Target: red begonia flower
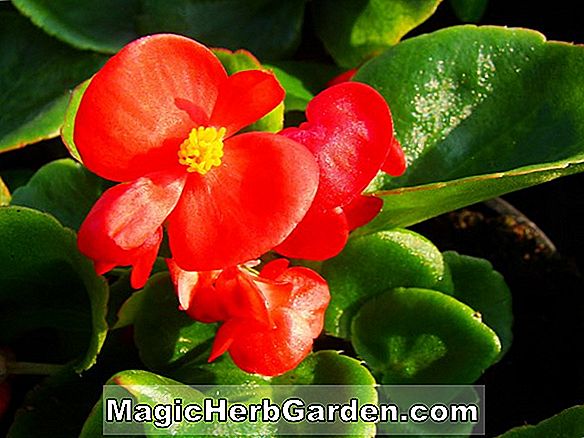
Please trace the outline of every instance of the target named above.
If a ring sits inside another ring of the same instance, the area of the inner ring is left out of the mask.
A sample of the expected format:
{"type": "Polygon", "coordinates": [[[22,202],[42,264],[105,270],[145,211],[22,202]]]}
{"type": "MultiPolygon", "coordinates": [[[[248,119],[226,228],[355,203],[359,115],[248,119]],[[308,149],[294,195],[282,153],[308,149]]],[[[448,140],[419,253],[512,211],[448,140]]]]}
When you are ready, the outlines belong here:
{"type": "Polygon", "coordinates": [[[94,261],[99,272],[103,273],[117,265],[133,265],[132,285],[140,288],[146,281],[160,243],[163,224],[167,227],[173,259],[183,269],[191,271],[210,271],[242,263],[258,257],[280,243],[302,219],[313,200],[318,183],[318,165],[306,147],[286,137],[262,132],[235,134],[273,109],[283,100],[284,92],[272,73],[256,70],[241,72],[228,76],[217,58],[207,48],[188,38],[167,34],[145,37],[129,44],[107,62],[93,78],[83,96],[75,119],[74,140],[84,163],[89,169],[102,177],[124,183],[106,191],[83,223],[79,235],[79,249],[94,261]]]}
{"type": "Polygon", "coordinates": [[[258,277],[241,267],[228,268],[219,274],[184,272],[173,262],[169,261],[170,272],[176,285],[182,307],[192,318],[205,322],[224,322],[217,333],[209,361],[228,351],[236,365],[248,372],[271,376],[282,374],[296,367],[312,349],[313,340],[322,332],[325,311],[330,299],[328,287],[324,279],[310,269],[303,267],[288,267],[287,260],[281,259],[267,264],[258,277]]]}
{"type": "Polygon", "coordinates": [[[285,241],[276,248],[278,252],[289,257],[319,260],[330,258],[339,253],[346,243],[349,231],[370,221],[381,210],[381,200],[360,195],[382,167],[396,177],[405,170],[405,162],[399,143],[393,138],[393,125],[389,108],[381,95],[368,85],[355,82],[345,82],[326,89],[315,97],[307,106],[306,115],[307,121],[298,127],[283,130],[280,134],[305,145],[314,153],[320,168],[320,180],[317,195],[305,218],[285,241]]]}

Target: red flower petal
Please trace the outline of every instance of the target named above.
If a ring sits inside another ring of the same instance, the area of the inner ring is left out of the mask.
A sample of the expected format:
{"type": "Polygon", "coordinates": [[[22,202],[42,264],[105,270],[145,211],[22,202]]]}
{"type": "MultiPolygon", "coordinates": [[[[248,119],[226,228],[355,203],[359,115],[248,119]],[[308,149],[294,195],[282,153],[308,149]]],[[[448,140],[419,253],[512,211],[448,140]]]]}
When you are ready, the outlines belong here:
{"type": "Polygon", "coordinates": [[[294,230],[290,236],[282,243],[275,248],[278,253],[291,258],[300,258],[314,260],[323,260],[335,256],[342,250],[346,243],[348,238],[349,229],[344,212],[339,208],[324,212],[311,208],[302,221],[294,230]]]}
{"type": "Polygon", "coordinates": [[[322,210],[344,206],[365,189],[371,180],[376,175],[385,159],[393,136],[392,119],[386,102],[376,90],[365,84],[353,82],[345,82],[326,89],[315,97],[308,105],[306,112],[307,122],[298,128],[289,128],[280,133],[307,146],[315,155],[321,171],[319,189],[314,203],[322,210]]]}
{"type": "Polygon", "coordinates": [[[407,166],[406,159],[404,152],[398,140],[394,137],[386,159],[381,168],[385,172],[393,176],[398,176],[402,175],[405,171],[407,166]]]}
{"type": "Polygon", "coordinates": [[[302,317],[290,309],[282,308],[274,312],[273,317],[275,324],[275,328],[268,328],[264,325],[248,320],[231,320],[222,325],[218,331],[210,358],[211,361],[227,350],[236,365],[245,371],[266,376],[274,376],[282,374],[294,368],[308,355],[312,348],[313,340],[311,327],[302,317]]]}
{"type": "Polygon", "coordinates": [[[178,146],[194,126],[207,123],[217,99],[219,87],[227,76],[222,66],[212,52],[199,43],[181,36],[165,34],[142,38],[129,44],[107,62],[103,68],[94,76],[82,99],[75,121],[74,140],[85,165],[94,172],[105,178],[118,181],[128,181],[157,170],[176,165],[177,160],[176,153],[178,146]],[[191,120],[191,116],[197,116],[199,120],[191,120]]]}
{"type": "Polygon", "coordinates": [[[269,72],[256,70],[236,72],[223,83],[219,91],[219,95],[209,123],[212,126],[225,127],[227,131],[226,135],[230,136],[244,127],[256,121],[274,109],[284,98],[285,92],[273,74],[269,72]]]}
{"type": "Polygon", "coordinates": [[[157,231],[153,234],[136,250],[131,255],[131,262],[132,270],[130,278],[131,286],[136,289],[144,287],[149,277],[156,259],[163,236],[162,227],[159,227],[157,231]]]}
{"type": "Polygon", "coordinates": [[[343,208],[348,224],[349,230],[353,230],[370,222],[380,211],[383,206],[383,200],[373,196],[360,196],[344,207],[343,208]]]}
{"type": "Polygon", "coordinates": [[[78,244],[80,251],[97,262],[96,269],[101,273],[116,265],[133,265],[141,271],[136,273],[137,278],[143,278],[145,270],[150,269],[155,257],[162,235],[161,226],[177,203],[186,179],[184,175],[176,175],[160,172],[138,179],[131,183],[118,185],[107,190],[94,206],[81,226],[78,236],[78,244]]]}
{"type": "MultiPolygon", "coordinates": [[[[309,268],[303,267],[293,267],[285,270],[282,274],[277,277],[277,281],[286,283],[292,286],[292,291],[289,296],[287,306],[302,316],[309,325],[311,329],[311,334],[312,338],[316,338],[322,331],[324,322],[324,314],[329,303],[330,299],[329,287],[325,280],[318,274],[309,268]]],[[[266,268],[269,272],[272,268],[268,263],[261,273],[262,277],[266,268]]]]}
{"type": "Polygon", "coordinates": [[[304,216],[314,197],[318,183],[318,168],[311,153],[303,146],[282,136],[265,133],[246,133],[230,138],[225,142],[223,164],[203,176],[193,174],[189,178],[177,207],[169,217],[168,228],[171,249],[175,260],[183,269],[194,271],[214,270],[243,263],[256,258],[273,248],[285,238],[304,216]]]}

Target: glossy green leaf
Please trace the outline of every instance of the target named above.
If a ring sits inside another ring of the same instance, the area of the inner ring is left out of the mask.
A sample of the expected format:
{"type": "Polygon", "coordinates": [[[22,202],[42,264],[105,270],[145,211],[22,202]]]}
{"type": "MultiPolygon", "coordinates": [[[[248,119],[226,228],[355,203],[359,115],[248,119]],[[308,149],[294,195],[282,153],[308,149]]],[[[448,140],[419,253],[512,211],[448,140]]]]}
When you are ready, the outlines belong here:
{"type": "Polygon", "coordinates": [[[579,405],[571,408],[567,409],[556,415],[535,425],[528,425],[515,428],[499,436],[499,438],[532,438],[571,437],[578,438],[584,436],[584,405],[579,405]]]}
{"type": "Polygon", "coordinates": [[[444,259],[450,270],[454,287],[452,296],[479,312],[484,323],[495,331],[501,342],[501,356],[505,354],[511,345],[513,335],[511,330],[513,318],[512,309],[511,294],[501,274],[494,270],[490,262],[484,259],[461,255],[453,251],[443,253],[444,259]]]}
{"type": "MultiPolygon", "coordinates": [[[[181,399],[184,406],[191,403],[196,403],[202,406],[204,398],[210,397],[201,392],[178,381],[144,371],[134,370],[119,372],[111,378],[107,384],[120,386],[120,395],[130,394],[137,403],[143,403],[152,406],[162,403],[173,404],[175,399],[181,399]]],[[[228,436],[251,435],[271,436],[275,435],[277,425],[270,423],[253,422],[235,423],[221,423],[217,422],[209,423],[191,423],[185,421],[174,423],[167,428],[161,429],[148,422],[143,423],[143,429],[146,436],[159,436],[161,432],[175,436],[198,436],[219,435],[228,436]]],[[[244,404],[248,400],[259,401],[267,388],[263,389],[259,388],[251,389],[240,386],[236,388],[237,394],[229,393],[229,400],[237,399],[244,404]]],[[[97,407],[87,421],[83,431],[95,430],[96,418],[102,411],[97,407]]],[[[88,433],[81,437],[91,437],[88,433]]]]}
{"type": "Polygon", "coordinates": [[[441,253],[429,240],[418,234],[408,230],[396,229],[350,239],[343,251],[337,257],[323,262],[322,273],[329,285],[331,293],[331,301],[326,313],[325,326],[327,331],[338,337],[349,338],[352,318],[366,301],[372,297],[393,288],[400,287],[416,287],[437,289],[446,292],[452,292],[452,283],[441,253]]]}
{"type": "Polygon", "coordinates": [[[285,111],[304,111],[309,101],[317,94],[324,89],[329,81],[342,72],[342,70],[332,65],[314,62],[302,61],[280,61],[265,66],[273,71],[279,81],[286,91],[285,106],[285,111]]]}
{"type": "Polygon", "coordinates": [[[205,352],[198,357],[185,362],[175,369],[169,371],[168,375],[173,378],[187,384],[198,385],[241,385],[249,387],[270,384],[271,378],[255,374],[251,374],[242,370],[234,364],[228,353],[224,354],[210,363],[206,363],[212,349],[210,342],[205,352]]]}
{"type": "Polygon", "coordinates": [[[11,150],[45,139],[58,136],[69,97],[69,90],[93,74],[105,60],[102,56],[76,50],[50,37],[34,26],[25,18],[14,12],[0,12],[0,91],[0,106],[3,110],[0,114],[0,152],[11,150]]]}
{"type": "MultiPolygon", "coordinates": [[[[112,325],[112,329],[118,329],[132,325],[141,311],[143,299],[145,295],[144,290],[140,290],[132,293],[122,304],[117,312],[116,311],[117,316],[115,321],[112,325]]],[[[114,289],[113,291],[114,285],[112,287],[112,295],[114,295],[114,289]]]]}
{"type": "Polygon", "coordinates": [[[364,61],[380,53],[389,47],[399,42],[402,37],[430,17],[442,0],[318,0],[313,3],[314,20],[317,32],[328,51],[339,65],[348,68],[356,67],[364,61]]]}
{"type": "Polygon", "coordinates": [[[33,208],[51,214],[65,226],[77,230],[103,191],[103,180],[91,173],[81,165],[70,159],[62,159],[51,162],[40,168],[33,176],[27,184],[14,191],[11,204],[33,208]]]}
{"type": "Polygon", "coordinates": [[[467,23],[475,23],[479,22],[483,15],[485,11],[488,4],[488,0],[450,0],[450,3],[455,13],[460,20],[467,23]]]}
{"type": "Polygon", "coordinates": [[[262,59],[278,59],[293,52],[299,41],[304,11],[305,0],[289,0],[285,2],[275,2],[271,0],[226,0],[222,1],[178,0],[169,5],[168,1],[158,0],[143,0],[139,24],[141,33],[173,32],[189,36],[210,46],[227,48],[232,50],[247,49],[262,59]]]}
{"type": "MultiPolygon", "coordinates": [[[[233,74],[240,71],[253,70],[268,70],[268,68],[263,66],[251,53],[245,50],[240,50],[233,52],[226,49],[213,49],[214,52],[221,62],[229,75],[233,74]]],[[[244,131],[257,131],[278,132],[283,128],[284,116],[284,103],[281,103],[269,113],[260,119],[244,129],[244,131]]]]}
{"type": "Polygon", "coordinates": [[[83,162],[75,145],[73,136],[75,119],[82,97],[90,82],[90,78],[77,86],[73,90],[70,97],[66,110],[62,128],[61,129],[61,138],[73,158],[80,162],[83,162]]]}
{"type": "Polygon", "coordinates": [[[11,200],[11,196],[10,192],[8,188],[5,184],[1,177],[0,178],[0,206],[5,206],[9,204],[11,200]]]}
{"type": "Polygon", "coordinates": [[[273,385],[371,385],[375,385],[375,380],[367,368],[365,368],[361,362],[353,358],[339,354],[339,352],[323,350],[309,355],[299,364],[297,368],[281,376],[272,379],[273,385]]]}
{"type": "Polygon", "coordinates": [[[38,26],[51,35],[77,48],[93,50],[108,53],[115,53],[124,45],[139,36],[135,30],[135,18],[140,9],[140,0],[134,0],[102,0],[98,2],[89,0],[13,0],[13,4],[25,15],[29,17],[38,26]]]}
{"type": "Polygon", "coordinates": [[[491,27],[458,26],[404,41],[364,66],[356,75],[356,80],[366,82],[378,89],[389,103],[394,117],[396,133],[406,152],[409,166],[404,176],[398,178],[382,177],[376,181],[375,189],[385,202],[384,210],[369,226],[368,231],[394,226],[406,226],[450,210],[576,172],[584,170],[584,110],[580,104],[584,94],[580,73],[584,65],[584,48],[564,43],[546,42],[541,34],[528,30],[491,27]]]}
{"type": "Polygon", "coordinates": [[[14,342],[24,345],[30,344],[30,353],[35,354],[35,346],[41,351],[46,348],[47,336],[54,332],[60,334],[59,340],[55,341],[55,356],[60,360],[77,359],[74,370],[81,371],[89,368],[94,364],[105,339],[108,328],[105,319],[108,290],[106,282],[95,274],[92,263],[78,252],[75,234],[62,226],[53,218],[37,211],[19,207],[0,207],[0,234],[3,240],[0,249],[0,343],[7,344],[14,342]]]}
{"type": "Polygon", "coordinates": [[[381,378],[383,384],[465,384],[474,382],[498,357],[501,349],[500,342],[495,333],[481,321],[480,317],[474,310],[450,296],[439,292],[425,289],[397,288],[375,297],[366,303],[352,321],[352,340],[356,351],[381,378]]]}
{"type": "Polygon", "coordinates": [[[174,287],[167,273],[158,273],[151,278],[144,289],[140,309],[135,318],[134,325],[134,331],[135,341],[140,353],[141,358],[148,367],[154,370],[168,370],[170,367],[180,365],[179,361],[192,360],[199,357],[207,352],[215,335],[216,324],[204,324],[193,320],[184,312],[180,310],[174,287]]]}
{"type": "MultiPolygon", "coordinates": [[[[360,404],[370,403],[377,404],[378,398],[375,379],[359,360],[342,355],[335,351],[320,351],[310,355],[295,369],[281,376],[272,379],[272,385],[330,385],[334,389],[330,394],[325,392],[318,392],[318,398],[314,400],[309,399],[313,395],[308,391],[301,391],[300,396],[307,404],[315,402],[323,404],[348,400],[352,398],[357,398],[360,404]],[[328,401],[326,397],[332,397],[328,401]]],[[[375,436],[376,424],[359,422],[348,424],[334,424],[327,427],[327,435],[340,436],[348,436],[371,437],[375,436]]],[[[305,436],[313,435],[315,429],[309,428],[305,436]]],[[[294,429],[296,435],[300,433],[303,429],[294,429]]],[[[285,430],[280,430],[279,433],[285,433],[285,430]]]]}

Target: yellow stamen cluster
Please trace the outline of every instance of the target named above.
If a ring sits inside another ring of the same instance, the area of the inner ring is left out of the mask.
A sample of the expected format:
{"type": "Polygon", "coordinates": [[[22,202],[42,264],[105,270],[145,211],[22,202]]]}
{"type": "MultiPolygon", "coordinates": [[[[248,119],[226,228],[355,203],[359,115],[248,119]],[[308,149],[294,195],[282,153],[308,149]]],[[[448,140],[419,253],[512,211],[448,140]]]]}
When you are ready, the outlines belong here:
{"type": "Polygon", "coordinates": [[[187,172],[197,172],[202,175],[206,174],[211,168],[219,166],[223,155],[223,141],[226,131],[224,127],[217,129],[214,127],[205,127],[201,126],[191,130],[188,137],[180,146],[178,154],[180,164],[187,166],[187,172]]]}

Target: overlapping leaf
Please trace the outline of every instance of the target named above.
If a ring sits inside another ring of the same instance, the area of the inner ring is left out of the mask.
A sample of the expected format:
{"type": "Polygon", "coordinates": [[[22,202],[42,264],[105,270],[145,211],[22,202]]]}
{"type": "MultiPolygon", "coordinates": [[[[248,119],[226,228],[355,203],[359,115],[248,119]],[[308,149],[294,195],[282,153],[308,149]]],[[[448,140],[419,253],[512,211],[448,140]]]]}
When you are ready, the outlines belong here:
{"type": "Polygon", "coordinates": [[[461,384],[474,382],[488,366],[492,364],[499,355],[501,347],[500,342],[495,333],[481,321],[480,317],[474,310],[451,297],[440,292],[425,289],[397,288],[374,297],[363,306],[352,321],[352,340],[356,351],[381,378],[383,384],[461,384]]]}
{"type": "Polygon", "coordinates": [[[75,370],[80,371],[87,369],[93,365],[105,339],[107,328],[105,318],[108,295],[108,287],[104,280],[96,275],[90,262],[78,252],[74,233],[64,228],[53,218],[37,211],[19,207],[0,207],[0,233],[2,237],[0,248],[0,340],[4,344],[17,343],[29,346],[30,354],[36,354],[35,347],[41,350],[56,331],[60,336],[54,341],[55,360],[76,360],[75,370]]]}
{"type": "Polygon", "coordinates": [[[331,301],[326,313],[325,326],[328,332],[338,337],[349,338],[352,318],[368,299],[390,289],[398,287],[422,287],[451,292],[453,286],[441,253],[431,242],[422,236],[410,230],[399,230],[385,231],[351,239],[339,256],[324,262],[322,270],[331,290],[331,301]]]}
{"type": "Polygon", "coordinates": [[[392,226],[406,226],[459,207],[584,170],[584,111],[581,105],[583,88],[580,72],[584,66],[584,48],[564,43],[546,42],[542,35],[534,31],[493,27],[458,26],[404,41],[369,63],[358,72],[355,79],[373,85],[384,95],[392,110],[397,135],[407,154],[409,167],[404,176],[397,178],[381,177],[373,187],[386,203],[383,212],[369,227],[369,231],[392,226]]]}
{"type": "Polygon", "coordinates": [[[313,12],[317,33],[337,63],[346,68],[354,68],[363,62],[395,44],[405,35],[432,15],[442,0],[318,0],[313,3],[313,12]]]}
{"type": "Polygon", "coordinates": [[[92,75],[101,66],[105,58],[99,55],[74,49],[50,37],[34,26],[25,18],[14,12],[0,12],[0,98],[0,105],[2,109],[0,116],[0,153],[58,135],[69,98],[69,90],[92,75]]]}

